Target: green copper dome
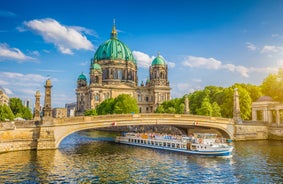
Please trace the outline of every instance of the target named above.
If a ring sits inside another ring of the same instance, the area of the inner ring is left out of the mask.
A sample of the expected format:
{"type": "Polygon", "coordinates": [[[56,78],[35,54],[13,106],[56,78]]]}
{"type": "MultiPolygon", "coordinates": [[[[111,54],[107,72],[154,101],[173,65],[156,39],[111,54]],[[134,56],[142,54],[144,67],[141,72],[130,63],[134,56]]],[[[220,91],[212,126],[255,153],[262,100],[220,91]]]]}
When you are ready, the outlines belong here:
{"type": "Polygon", "coordinates": [[[136,63],[136,62],[131,51],[124,43],[119,40],[118,41],[116,29],[114,23],[113,28],[111,34],[111,38],[99,46],[94,56],[94,61],[103,60],[121,60],[133,62],[135,65],[136,63]]]}
{"type": "Polygon", "coordinates": [[[166,65],[166,63],[164,59],[158,54],[158,55],[152,62],[152,66],[155,65],[166,65]]]}
{"type": "Polygon", "coordinates": [[[78,80],[85,80],[86,81],[87,80],[85,75],[83,73],[79,75],[78,80]]]}
{"type": "Polygon", "coordinates": [[[92,66],[92,69],[101,71],[102,70],[100,65],[98,63],[94,63],[92,66]]]}

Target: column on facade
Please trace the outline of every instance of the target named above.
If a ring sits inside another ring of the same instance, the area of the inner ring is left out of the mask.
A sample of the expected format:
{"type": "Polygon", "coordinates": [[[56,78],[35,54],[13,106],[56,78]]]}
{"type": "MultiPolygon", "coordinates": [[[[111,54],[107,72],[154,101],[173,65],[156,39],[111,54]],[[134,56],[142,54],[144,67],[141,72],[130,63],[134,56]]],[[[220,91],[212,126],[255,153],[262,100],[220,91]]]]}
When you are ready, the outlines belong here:
{"type": "Polygon", "coordinates": [[[279,109],[276,109],[276,124],[279,125],[280,123],[280,113],[279,109]]]}
{"type": "Polygon", "coordinates": [[[269,114],[266,106],[263,110],[263,114],[262,112],[263,116],[263,119],[262,117],[263,121],[269,122],[268,123],[272,122],[270,121],[271,117],[270,119],[270,112],[269,114]]]}
{"type": "Polygon", "coordinates": [[[252,121],[257,121],[257,112],[254,108],[252,111],[252,121]]]}

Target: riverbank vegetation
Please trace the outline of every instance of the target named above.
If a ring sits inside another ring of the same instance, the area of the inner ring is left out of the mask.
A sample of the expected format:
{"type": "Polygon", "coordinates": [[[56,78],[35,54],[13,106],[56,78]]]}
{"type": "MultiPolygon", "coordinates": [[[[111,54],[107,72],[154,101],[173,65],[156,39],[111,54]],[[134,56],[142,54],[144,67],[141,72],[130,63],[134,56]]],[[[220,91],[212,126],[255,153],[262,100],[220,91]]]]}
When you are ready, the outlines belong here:
{"type": "Polygon", "coordinates": [[[138,107],[136,99],[135,99],[129,95],[125,94],[121,94],[115,98],[110,98],[105,100],[100,104],[95,108],[97,109],[92,109],[85,111],[85,115],[87,116],[96,115],[117,114],[121,114],[138,113],[138,107]]]}
{"type": "Polygon", "coordinates": [[[180,114],[184,113],[185,107],[185,98],[187,95],[189,102],[190,114],[213,116],[218,117],[233,118],[233,99],[234,89],[237,88],[238,89],[240,105],[242,119],[247,120],[251,120],[251,108],[252,102],[255,102],[259,97],[264,96],[269,96],[276,101],[283,102],[283,69],[279,69],[278,74],[270,74],[263,80],[262,84],[258,86],[251,84],[241,84],[237,83],[227,88],[215,86],[207,86],[202,90],[198,90],[192,93],[184,95],[182,98],[176,98],[165,102],[160,105],[156,110],[157,113],[175,113],[180,114]]]}
{"type": "Polygon", "coordinates": [[[7,105],[0,105],[0,121],[13,120],[16,118],[18,118],[28,120],[32,119],[32,114],[31,110],[27,107],[24,106],[21,100],[22,99],[16,98],[11,98],[9,101],[9,106],[7,105]]]}

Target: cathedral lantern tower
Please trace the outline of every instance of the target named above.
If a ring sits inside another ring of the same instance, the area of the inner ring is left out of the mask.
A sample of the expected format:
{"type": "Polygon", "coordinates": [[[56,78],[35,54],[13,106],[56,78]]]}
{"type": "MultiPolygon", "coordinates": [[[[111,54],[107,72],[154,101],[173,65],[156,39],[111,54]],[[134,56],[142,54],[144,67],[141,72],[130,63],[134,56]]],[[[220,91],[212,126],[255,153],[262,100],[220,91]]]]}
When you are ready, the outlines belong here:
{"type": "Polygon", "coordinates": [[[163,57],[158,53],[158,56],[153,60],[151,65],[149,69],[150,77],[149,85],[153,91],[154,99],[153,111],[162,103],[165,101],[171,100],[170,99],[170,91],[171,89],[169,85],[168,76],[168,67],[163,57]]]}
{"type": "Polygon", "coordinates": [[[162,56],[161,57],[159,53],[158,52],[158,56],[152,61],[152,66],[151,64],[149,71],[150,69],[150,84],[153,86],[169,86],[168,77],[168,67],[165,61],[162,56]]]}
{"type": "Polygon", "coordinates": [[[45,89],[45,97],[43,111],[43,116],[46,117],[52,117],[52,113],[51,100],[51,88],[53,87],[51,83],[51,81],[52,80],[48,79],[46,81],[45,87],[44,85],[45,89]]]}
{"type": "Polygon", "coordinates": [[[77,100],[76,111],[76,115],[82,115],[83,113],[87,108],[88,103],[88,98],[87,94],[88,94],[87,90],[88,88],[87,84],[87,80],[86,76],[82,73],[83,74],[80,74],[77,80],[77,87],[76,92],[77,100]]]}

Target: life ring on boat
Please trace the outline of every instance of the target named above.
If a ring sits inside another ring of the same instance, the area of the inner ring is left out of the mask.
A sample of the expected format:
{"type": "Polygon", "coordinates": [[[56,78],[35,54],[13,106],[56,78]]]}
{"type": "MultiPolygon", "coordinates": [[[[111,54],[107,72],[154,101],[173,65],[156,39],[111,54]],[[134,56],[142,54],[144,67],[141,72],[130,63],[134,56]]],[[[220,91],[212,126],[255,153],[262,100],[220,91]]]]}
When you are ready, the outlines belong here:
{"type": "Polygon", "coordinates": [[[203,139],[201,137],[199,140],[200,145],[201,144],[203,143],[203,139]]]}

